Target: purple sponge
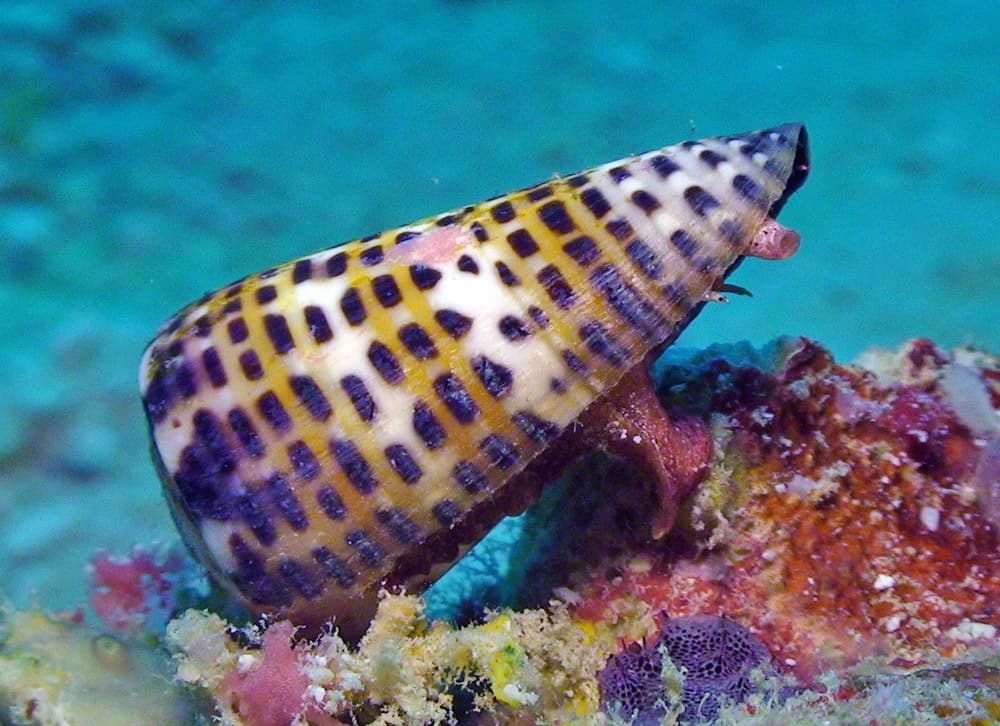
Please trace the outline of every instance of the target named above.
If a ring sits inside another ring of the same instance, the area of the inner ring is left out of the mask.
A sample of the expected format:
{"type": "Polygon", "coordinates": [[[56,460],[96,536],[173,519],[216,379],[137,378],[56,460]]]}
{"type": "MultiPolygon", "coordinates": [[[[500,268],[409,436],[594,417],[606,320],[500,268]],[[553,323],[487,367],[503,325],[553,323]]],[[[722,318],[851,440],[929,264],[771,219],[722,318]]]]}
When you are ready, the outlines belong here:
{"type": "Polygon", "coordinates": [[[669,620],[662,629],[659,641],[676,667],[684,673],[683,698],[684,710],[679,718],[681,722],[711,721],[718,714],[720,698],[725,697],[735,702],[741,702],[754,691],[749,674],[754,668],[770,662],[771,656],[765,645],[747,629],[726,617],[699,615],[669,620]]]}
{"type": "Polygon", "coordinates": [[[668,656],[676,668],[684,675],[679,723],[694,723],[710,721],[717,716],[722,698],[740,702],[754,691],[748,674],[757,666],[770,665],[771,657],[765,646],[743,626],[725,617],[698,615],[667,620],[655,644],[647,646],[634,643],[612,657],[598,676],[603,710],[612,718],[633,726],[652,726],[660,723],[670,708],[662,677],[663,655],[668,656]]]}
{"type": "Polygon", "coordinates": [[[631,643],[620,652],[610,657],[605,667],[598,675],[603,711],[616,723],[631,724],[635,726],[659,726],[669,709],[663,693],[662,668],[662,654],[657,647],[646,647],[639,643],[631,643]]]}

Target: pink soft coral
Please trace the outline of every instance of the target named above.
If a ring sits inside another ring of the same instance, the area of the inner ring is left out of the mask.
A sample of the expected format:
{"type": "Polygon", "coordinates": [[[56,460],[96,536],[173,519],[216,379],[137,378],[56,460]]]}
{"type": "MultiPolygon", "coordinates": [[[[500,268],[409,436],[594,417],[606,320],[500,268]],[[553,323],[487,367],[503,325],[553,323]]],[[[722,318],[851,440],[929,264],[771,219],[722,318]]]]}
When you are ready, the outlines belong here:
{"type": "Polygon", "coordinates": [[[260,656],[246,668],[239,666],[225,677],[219,689],[219,699],[230,705],[246,726],[287,726],[292,723],[308,723],[317,726],[336,726],[341,723],[323,711],[319,703],[309,697],[311,681],[299,661],[299,652],[304,646],[292,646],[294,627],[289,621],[281,621],[272,625],[264,632],[260,656]]]}
{"type": "Polygon", "coordinates": [[[136,544],[129,555],[118,556],[102,552],[93,557],[88,568],[91,580],[90,603],[96,615],[107,627],[122,633],[134,635],[142,631],[159,632],[177,610],[184,588],[190,589],[197,577],[189,560],[177,549],[151,550],[136,544]]]}

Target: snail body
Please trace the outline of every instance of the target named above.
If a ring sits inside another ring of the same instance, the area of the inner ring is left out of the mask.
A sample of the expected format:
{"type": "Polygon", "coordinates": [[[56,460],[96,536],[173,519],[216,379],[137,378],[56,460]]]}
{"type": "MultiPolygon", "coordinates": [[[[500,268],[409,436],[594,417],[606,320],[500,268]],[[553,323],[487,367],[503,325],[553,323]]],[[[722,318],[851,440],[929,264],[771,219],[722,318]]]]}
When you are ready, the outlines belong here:
{"type": "Polygon", "coordinates": [[[274,613],[306,626],[332,620],[348,636],[364,631],[382,585],[423,586],[433,565],[449,565],[472,532],[486,531],[503,513],[504,489],[579,416],[654,352],[673,340],[743,256],[787,257],[798,239],[771,219],[808,173],[805,128],[790,123],[775,129],[685,143],[634,156],[293,260],[205,295],[167,321],[142,357],[140,384],[156,460],[175,519],[192,549],[213,575],[252,611],[274,613]]]}

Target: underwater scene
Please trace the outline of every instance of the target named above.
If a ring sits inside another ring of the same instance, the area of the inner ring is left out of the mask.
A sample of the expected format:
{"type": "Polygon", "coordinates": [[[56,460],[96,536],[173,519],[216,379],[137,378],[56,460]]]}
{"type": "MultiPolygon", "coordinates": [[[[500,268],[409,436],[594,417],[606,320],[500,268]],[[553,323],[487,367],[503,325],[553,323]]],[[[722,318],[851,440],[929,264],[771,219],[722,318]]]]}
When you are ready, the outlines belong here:
{"type": "Polygon", "coordinates": [[[0,724],[214,724],[269,726],[616,724],[1000,724],[1000,73],[1000,6],[982,2],[764,3],[609,3],[464,0],[346,3],[299,0],[4,0],[0,18],[0,724]]]}

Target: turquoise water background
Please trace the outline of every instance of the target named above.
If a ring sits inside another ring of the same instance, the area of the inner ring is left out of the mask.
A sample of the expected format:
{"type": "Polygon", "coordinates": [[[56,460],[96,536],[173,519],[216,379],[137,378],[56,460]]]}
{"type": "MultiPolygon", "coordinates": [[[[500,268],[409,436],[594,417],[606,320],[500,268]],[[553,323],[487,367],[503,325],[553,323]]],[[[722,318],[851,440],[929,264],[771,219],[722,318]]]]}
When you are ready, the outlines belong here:
{"type": "Polygon", "coordinates": [[[785,263],[748,262],[730,279],[756,295],[706,309],[679,341],[687,347],[797,333],[819,339],[846,361],[869,346],[893,346],[910,337],[927,336],[946,346],[971,343],[1000,353],[1000,123],[1000,4],[971,2],[775,3],[395,2],[136,1],[36,2],[4,1],[0,15],[0,591],[16,604],[70,609],[85,597],[83,565],[100,547],[123,553],[132,543],[175,538],[149,457],[136,383],[140,352],[163,319],[202,292],[297,255],[581,168],[676,141],[803,120],[813,145],[812,176],[781,216],[804,236],[800,254],[785,263]]]}

